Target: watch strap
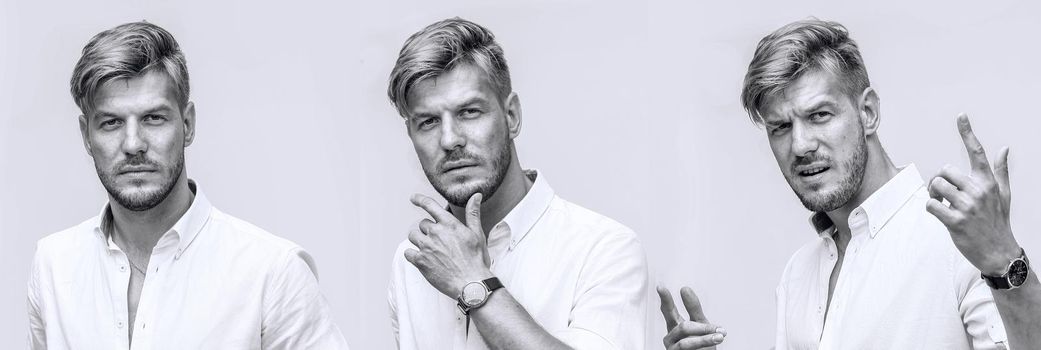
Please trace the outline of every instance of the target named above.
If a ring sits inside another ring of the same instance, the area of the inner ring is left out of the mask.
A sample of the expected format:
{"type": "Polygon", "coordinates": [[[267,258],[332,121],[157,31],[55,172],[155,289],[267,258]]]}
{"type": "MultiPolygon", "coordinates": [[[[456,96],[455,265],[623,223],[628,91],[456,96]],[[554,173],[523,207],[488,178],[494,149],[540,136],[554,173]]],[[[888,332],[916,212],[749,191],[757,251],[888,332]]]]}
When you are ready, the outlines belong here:
{"type": "Polygon", "coordinates": [[[1012,289],[1018,287],[1013,285],[1010,283],[1009,274],[1012,273],[1012,266],[1016,261],[1021,260],[1027,264],[1028,272],[1029,274],[1029,261],[1026,256],[1025,249],[1021,248],[1020,256],[1010,260],[1005,272],[1001,275],[997,276],[990,276],[986,275],[981,272],[981,277],[990,288],[1000,290],[1012,289]]]}
{"type": "Polygon", "coordinates": [[[489,294],[494,291],[503,287],[502,283],[500,281],[497,277],[492,277],[482,281],[482,283],[484,283],[487,288],[489,292],[489,294]]]}

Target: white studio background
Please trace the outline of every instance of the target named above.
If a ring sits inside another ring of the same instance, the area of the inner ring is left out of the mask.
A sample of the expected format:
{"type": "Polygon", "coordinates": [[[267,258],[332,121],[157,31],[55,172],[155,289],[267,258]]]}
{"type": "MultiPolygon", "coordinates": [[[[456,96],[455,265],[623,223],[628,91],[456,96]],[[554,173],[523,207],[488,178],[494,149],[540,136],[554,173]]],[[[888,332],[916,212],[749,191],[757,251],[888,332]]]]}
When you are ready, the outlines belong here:
{"type": "MultiPolygon", "coordinates": [[[[186,154],[189,173],[219,208],[306,247],[319,263],[322,288],[349,343],[356,349],[393,349],[386,302],[389,263],[408,226],[423,215],[407,202],[412,192],[434,193],[423,176],[400,119],[386,98],[386,80],[402,43],[412,33],[437,20],[458,15],[491,28],[504,48],[523,107],[525,125],[516,145],[524,167],[540,169],[561,196],[623,222],[640,234],[650,262],[653,283],[694,286],[711,320],[728,328],[727,349],[767,349],[774,334],[774,289],[786,260],[797,248],[814,237],[803,210],[778,171],[762,131],[749,122],[738,101],[743,75],[758,39],[783,24],[812,15],[845,23],[861,46],[871,78],[882,99],[882,141],[897,164],[915,162],[926,177],[948,162],[965,169],[968,165],[953,120],[957,112],[969,112],[979,137],[993,156],[1003,144],[1012,146],[1013,227],[1027,251],[1041,251],[1039,205],[1030,199],[1041,195],[1041,145],[1034,133],[1041,124],[1032,106],[1041,76],[1031,65],[1041,51],[1034,44],[1041,29],[1041,5],[1028,1],[865,4],[732,2],[725,5],[681,2],[538,1],[523,3],[464,1],[433,3],[415,0],[335,4],[279,4],[188,2],[0,2],[0,277],[0,348],[23,348],[26,331],[25,280],[36,240],[97,214],[106,197],[81,143],[67,81],[82,46],[97,32],[125,22],[146,19],[173,32],[186,53],[198,115],[197,139],[186,154]]],[[[659,349],[664,328],[653,298],[648,345],[659,349]]]]}

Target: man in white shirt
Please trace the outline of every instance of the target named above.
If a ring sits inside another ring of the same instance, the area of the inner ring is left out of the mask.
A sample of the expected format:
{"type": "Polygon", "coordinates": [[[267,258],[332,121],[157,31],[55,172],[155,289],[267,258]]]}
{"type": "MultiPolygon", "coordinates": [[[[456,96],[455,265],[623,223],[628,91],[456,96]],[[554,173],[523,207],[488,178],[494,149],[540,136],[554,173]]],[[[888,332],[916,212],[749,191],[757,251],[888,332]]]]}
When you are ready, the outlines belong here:
{"type": "Polygon", "coordinates": [[[194,139],[195,109],[189,98],[188,74],[183,53],[170,33],[152,24],[136,21],[99,33],[86,45],[71,78],[73,96],[83,115],[78,118],[83,141],[110,199],[99,216],[39,240],[28,287],[30,325],[29,346],[34,349],[344,349],[348,348],[318,287],[314,261],[301,247],[215,209],[187,174],[184,165],[184,150],[194,139]]]}
{"type": "Polygon", "coordinates": [[[402,117],[427,179],[448,203],[447,209],[425,195],[413,195],[412,202],[432,217],[421,221],[395,253],[388,295],[397,347],[406,349],[643,349],[645,330],[647,279],[646,259],[636,234],[621,224],[557,197],[542,172],[522,170],[512,141],[520,134],[521,109],[518,95],[511,90],[509,73],[502,50],[490,31],[474,23],[457,18],[436,22],[407,39],[391,75],[388,96],[402,117]]]}
{"type": "Polygon", "coordinates": [[[915,166],[895,167],[883,148],[877,133],[881,118],[879,97],[871,86],[858,47],[841,24],[811,19],[790,24],[761,39],[746,76],[741,100],[754,123],[764,126],[780,170],[805,207],[814,212],[810,220],[817,236],[793,255],[785,268],[777,292],[777,324],[775,349],[1041,349],[1041,286],[1014,237],[1009,224],[1009,190],[1006,148],[997,158],[993,170],[965,115],[958,116],[958,126],[973,166],[971,176],[947,166],[926,185],[915,166]]]}

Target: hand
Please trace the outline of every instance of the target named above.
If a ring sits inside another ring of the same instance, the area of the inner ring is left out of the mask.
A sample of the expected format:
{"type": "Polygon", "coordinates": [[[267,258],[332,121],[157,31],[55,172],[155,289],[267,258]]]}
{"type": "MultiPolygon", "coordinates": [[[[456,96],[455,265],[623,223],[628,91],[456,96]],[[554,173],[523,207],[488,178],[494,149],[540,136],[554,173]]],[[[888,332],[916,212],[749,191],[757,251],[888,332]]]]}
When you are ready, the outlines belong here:
{"type": "Polygon", "coordinates": [[[406,260],[418,268],[430,284],[442,293],[454,299],[459,296],[464,285],[470,282],[480,281],[494,276],[489,269],[489,257],[486,240],[480,220],[480,206],[483,195],[476,192],[469,200],[466,206],[465,225],[431,198],[420,194],[414,195],[411,199],[412,203],[428,212],[434,220],[424,219],[419,223],[419,230],[410,231],[408,238],[418,249],[407,249],[404,253],[406,260]]]}
{"type": "Polygon", "coordinates": [[[661,311],[665,319],[668,332],[663,339],[665,348],[669,350],[706,349],[715,349],[715,345],[720,344],[726,335],[725,329],[710,324],[703,312],[698,298],[691,288],[685,286],[681,290],[681,298],[690,317],[690,321],[684,321],[681,315],[677,310],[670,291],[662,286],[658,286],[657,290],[661,303],[661,311]]]}
{"type": "Polygon", "coordinates": [[[1020,248],[1013,235],[1010,224],[1010,201],[1011,197],[1007,161],[1009,148],[1002,149],[992,170],[983,147],[973,132],[968,117],[963,114],[958,116],[957,124],[969,157],[972,170],[968,176],[950,165],[944,166],[936,177],[931,180],[928,187],[931,198],[927,204],[927,211],[938,218],[948,229],[954,243],[965,258],[986,275],[995,276],[1003,274],[1010,260],[1020,255],[1020,248]],[[944,205],[942,199],[947,199],[950,205],[944,205]]]}

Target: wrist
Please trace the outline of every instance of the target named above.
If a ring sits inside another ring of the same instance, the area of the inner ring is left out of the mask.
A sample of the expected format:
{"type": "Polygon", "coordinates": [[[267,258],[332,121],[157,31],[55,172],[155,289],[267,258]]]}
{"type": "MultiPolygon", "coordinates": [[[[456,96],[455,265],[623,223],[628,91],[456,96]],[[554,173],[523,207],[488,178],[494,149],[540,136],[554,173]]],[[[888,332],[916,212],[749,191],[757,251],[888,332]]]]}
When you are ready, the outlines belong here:
{"type": "Polygon", "coordinates": [[[989,254],[986,262],[980,266],[981,273],[988,276],[999,276],[1007,273],[1010,263],[1021,256],[1022,252],[1022,248],[1017,243],[1013,243],[1009,246],[1001,249],[996,249],[989,254]]]}
{"type": "Polygon", "coordinates": [[[472,282],[480,282],[489,278],[495,277],[493,273],[486,267],[481,267],[481,268],[462,274],[462,277],[453,284],[453,291],[450,297],[456,297],[460,295],[464,286],[472,282]]]}

